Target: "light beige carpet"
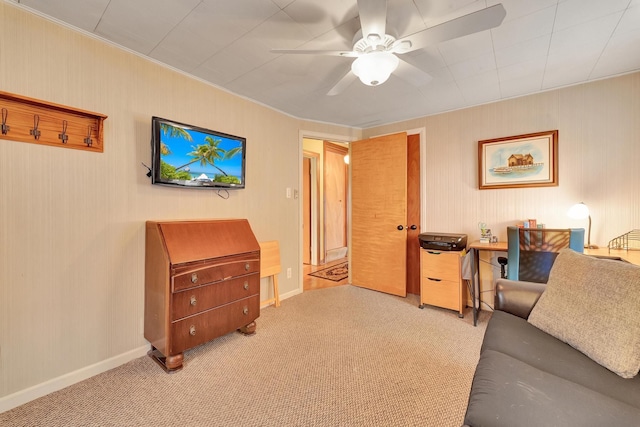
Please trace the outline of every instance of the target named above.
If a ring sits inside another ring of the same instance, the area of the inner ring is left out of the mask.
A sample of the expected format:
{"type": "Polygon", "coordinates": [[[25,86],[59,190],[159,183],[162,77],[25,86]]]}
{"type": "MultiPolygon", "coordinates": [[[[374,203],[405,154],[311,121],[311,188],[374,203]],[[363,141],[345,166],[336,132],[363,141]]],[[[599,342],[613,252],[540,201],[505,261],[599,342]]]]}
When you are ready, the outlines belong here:
{"type": "Polygon", "coordinates": [[[168,375],[148,357],[142,357],[117,368],[4,413],[0,414],[0,423],[3,427],[24,426],[325,426],[461,426],[466,407],[468,395],[489,313],[482,311],[478,327],[473,327],[471,311],[462,320],[452,311],[430,307],[418,309],[418,297],[411,295],[405,299],[347,285],[307,292],[283,301],[281,307],[262,310],[255,336],[232,333],[185,353],[184,370],[168,375]]]}

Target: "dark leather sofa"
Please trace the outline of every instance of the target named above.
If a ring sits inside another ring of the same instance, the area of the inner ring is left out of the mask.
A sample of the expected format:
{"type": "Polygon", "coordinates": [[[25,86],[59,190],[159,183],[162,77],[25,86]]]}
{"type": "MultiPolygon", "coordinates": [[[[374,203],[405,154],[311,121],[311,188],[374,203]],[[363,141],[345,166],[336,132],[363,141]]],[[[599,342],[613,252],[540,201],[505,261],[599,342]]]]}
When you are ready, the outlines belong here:
{"type": "Polygon", "coordinates": [[[512,281],[501,279],[496,282],[495,310],[488,324],[473,381],[464,422],[467,427],[568,426],[640,426],[640,375],[626,379],[600,365],[579,351],[530,324],[526,320],[545,288],[545,284],[512,281]]]}

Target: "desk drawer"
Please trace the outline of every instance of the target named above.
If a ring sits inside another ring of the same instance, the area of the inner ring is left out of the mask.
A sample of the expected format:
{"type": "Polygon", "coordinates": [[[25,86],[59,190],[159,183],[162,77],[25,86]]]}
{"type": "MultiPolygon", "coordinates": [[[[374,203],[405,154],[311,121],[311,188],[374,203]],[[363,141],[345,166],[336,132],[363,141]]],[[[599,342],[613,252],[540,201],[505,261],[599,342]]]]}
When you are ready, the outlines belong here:
{"type": "Polygon", "coordinates": [[[451,252],[446,253],[442,252],[422,250],[421,253],[421,277],[428,278],[453,281],[458,281],[460,276],[460,257],[459,253],[451,252]]]}
{"type": "Polygon", "coordinates": [[[172,292],[176,292],[183,290],[234,277],[242,276],[253,273],[259,274],[260,267],[259,258],[252,259],[240,259],[228,260],[212,264],[200,264],[177,268],[172,279],[172,292]]]}
{"type": "Polygon", "coordinates": [[[260,315],[260,298],[258,294],[250,297],[182,319],[171,324],[171,342],[169,352],[173,355],[209,341],[247,325],[254,321],[260,315]]]}
{"type": "Polygon", "coordinates": [[[449,309],[459,311],[461,307],[460,300],[460,281],[441,281],[430,279],[422,278],[421,283],[421,303],[449,309]]]}
{"type": "Polygon", "coordinates": [[[259,294],[260,284],[259,273],[252,274],[195,288],[182,291],[173,294],[172,312],[171,319],[173,321],[219,306],[254,295],[259,294]]]}

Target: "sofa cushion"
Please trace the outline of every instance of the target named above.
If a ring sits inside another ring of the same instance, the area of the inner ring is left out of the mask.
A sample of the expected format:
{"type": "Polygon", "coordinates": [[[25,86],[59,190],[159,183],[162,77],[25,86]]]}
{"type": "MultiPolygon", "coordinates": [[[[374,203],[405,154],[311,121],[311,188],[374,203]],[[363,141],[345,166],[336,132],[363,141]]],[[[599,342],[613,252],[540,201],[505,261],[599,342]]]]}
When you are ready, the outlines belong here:
{"type": "Polygon", "coordinates": [[[575,383],[626,403],[640,410],[640,376],[630,379],[622,378],[594,361],[579,351],[528,323],[526,320],[511,314],[498,310],[493,313],[485,333],[481,351],[495,350],[508,355],[540,370],[575,383]]]}
{"type": "Polygon", "coordinates": [[[551,270],[546,289],[531,313],[528,320],[531,324],[579,350],[601,365],[625,378],[633,378],[640,369],[640,267],[625,262],[600,259],[577,253],[569,249],[563,249],[559,254],[551,270]]]}
{"type": "Polygon", "coordinates": [[[510,427],[517,426],[637,426],[640,418],[640,410],[592,390],[534,367],[506,354],[486,348],[482,353],[473,379],[472,388],[464,421],[465,425],[474,426],[510,427]]]}

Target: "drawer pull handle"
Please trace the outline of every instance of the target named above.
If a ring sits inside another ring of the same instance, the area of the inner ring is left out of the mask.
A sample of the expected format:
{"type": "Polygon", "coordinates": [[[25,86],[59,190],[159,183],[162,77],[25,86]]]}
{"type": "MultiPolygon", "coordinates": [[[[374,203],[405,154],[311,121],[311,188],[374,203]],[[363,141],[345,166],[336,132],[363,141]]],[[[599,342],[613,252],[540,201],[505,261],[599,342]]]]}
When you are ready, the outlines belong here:
{"type": "Polygon", "coordinates": [[[250,270],[250,265],[251,264],[247,263],[245,265],[245,270],[248,271],[250,270]]]}
{"type": "Polygon", "coordinates": [[[248,281],[245,281],[243,287],[246,291],[247,289],[248,291],[249,287],[248,281]]]}
{"type": "Polygon", "coordinates": [[[427,277],[428,280],[439,282],[441,281],[441,279],[431,278],[432,277],[427,277]]]}
{"type": "Polygon", "coordinates": [[[191,325],[189,331],[189,332],[191,336],[195,336],[196,334],[196,329],[194,325],[191,325]]]}
{"type": "Polygon", "coordinates": [[[244,307],[243,310],[243,314],[246,315],[250,312],[249,311],[248,307],[244,307]]]}
{"type": "Polygon", "coordinates": [[[192,296],[191,295],[190,301],[190,305],[192,306],[196,306],[197,300],[195,296],[196,295],[192,296]]]}
{"type": "Polygon", "coordinates": [[[195,284],[195,282],[196,284],[198,280],[198,276],[197,273],[192,273],[191,278],[191,282],[195,284]]]}

